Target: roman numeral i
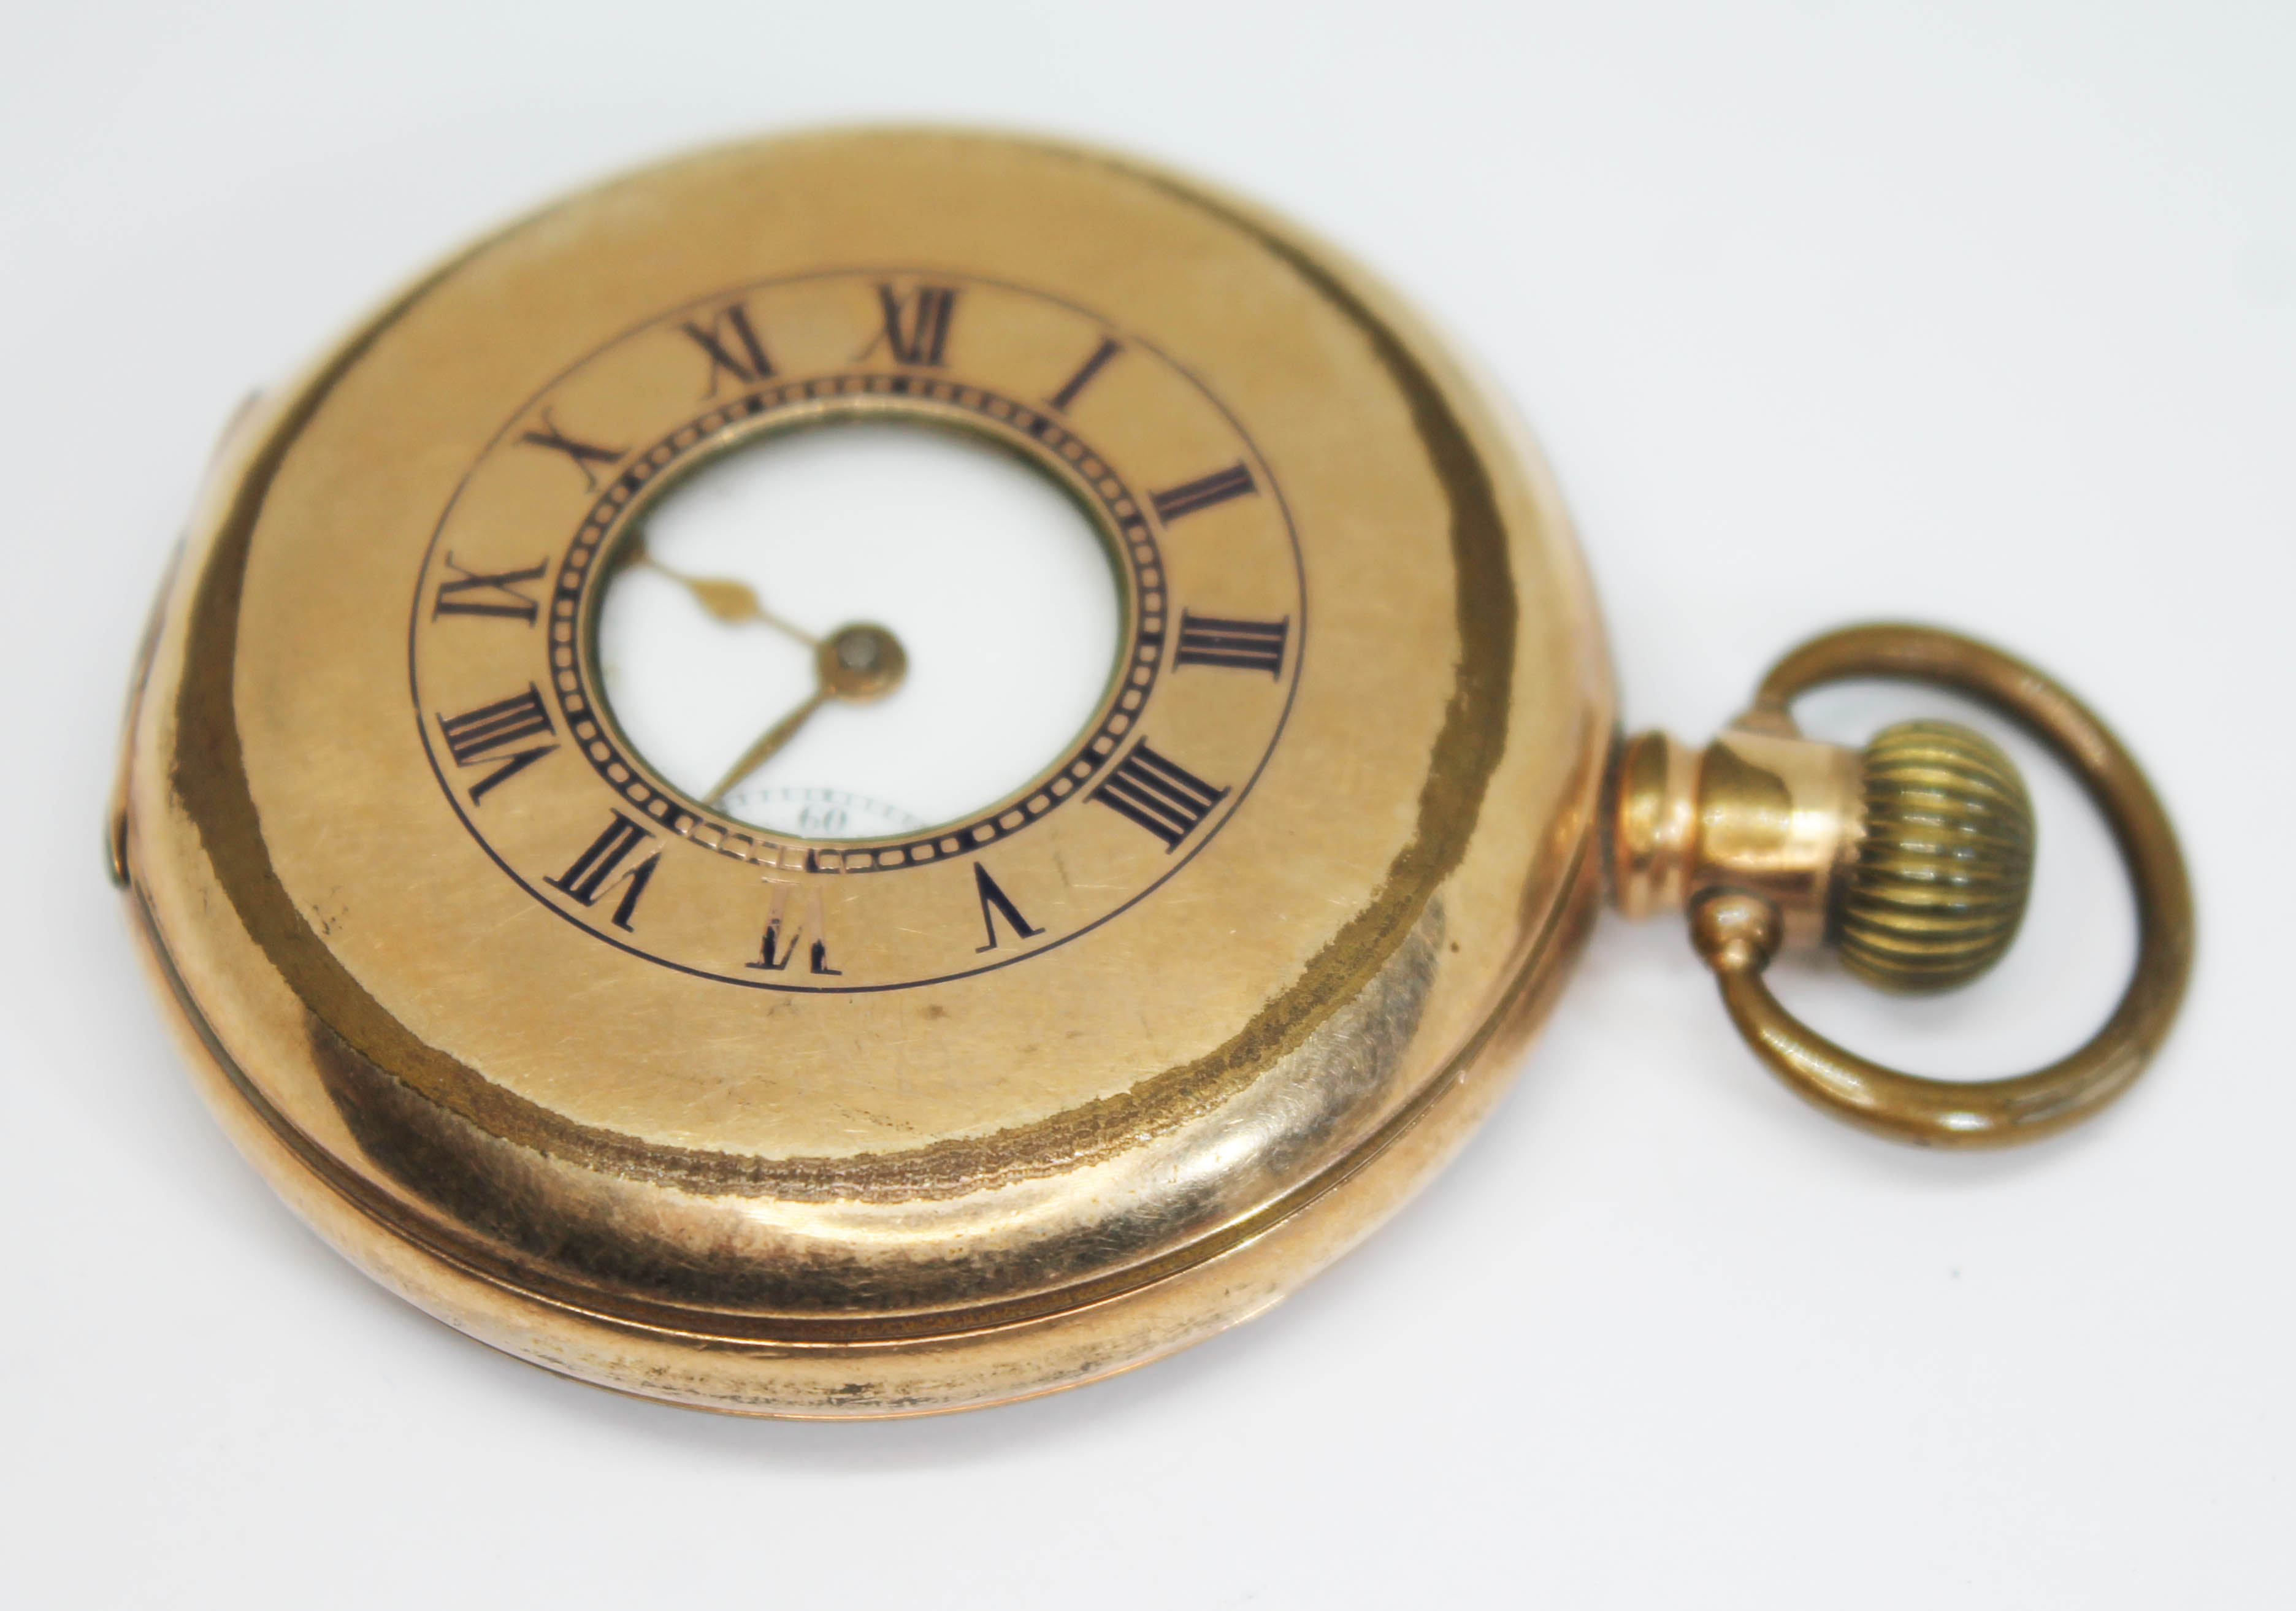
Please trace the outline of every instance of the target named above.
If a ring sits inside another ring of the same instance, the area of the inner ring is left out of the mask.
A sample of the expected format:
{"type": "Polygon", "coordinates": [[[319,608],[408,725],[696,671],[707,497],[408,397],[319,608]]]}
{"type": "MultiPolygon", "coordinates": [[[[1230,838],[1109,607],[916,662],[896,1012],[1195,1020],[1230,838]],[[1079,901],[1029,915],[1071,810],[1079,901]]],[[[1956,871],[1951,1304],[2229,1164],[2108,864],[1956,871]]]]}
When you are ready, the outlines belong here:
{"type": "Polygon", "coordinates": [[[554,742],[502,753],[526,739],[546,735],[554,736],[554,728],[537,687],[531,684],[523,694],[488,704],[454,718],[437,717],[442,736],[455,763],[461,769],[493,762],[495,769],[469,789],[469,798],[474,809],[489,791],[557,748],[554,742]]]}
{"type": "Polygon", "coordinates": [[[1249,468],[1241,463],[1150,496],[1159,520],[1166,523],[1236,497],[1255,493],[1259,489],[1249,468]]]}
{"type": "Polygon", "coordinates": [[[636,849],[653,837],[651,833],[617,810],[611,823],[562,875],[544,881],[586,908],[594,906],[604,894],[618,885],[625,886],[611,918],[614,925],[627,932],[632,928],[631,919],[660,859],[659,851],[626,872],[621,866],[636,849]]]}
{"type": "Polygon", "coordinates": [[[1280,677],[1288,636],[1288,618],[1272,622],[1198,616],[1185,610],[1174,663],[1178,666],[1197,665],[1262,671],[1280,677]]]}
{"type": "Polygon", "coordinates": [[[1155,752],[1144,738],[1090,796],[1149,831],[1164,843],[1168,855],[1198,826],[1229,791],[1226,787],[1216,788],[1155,752]]]}

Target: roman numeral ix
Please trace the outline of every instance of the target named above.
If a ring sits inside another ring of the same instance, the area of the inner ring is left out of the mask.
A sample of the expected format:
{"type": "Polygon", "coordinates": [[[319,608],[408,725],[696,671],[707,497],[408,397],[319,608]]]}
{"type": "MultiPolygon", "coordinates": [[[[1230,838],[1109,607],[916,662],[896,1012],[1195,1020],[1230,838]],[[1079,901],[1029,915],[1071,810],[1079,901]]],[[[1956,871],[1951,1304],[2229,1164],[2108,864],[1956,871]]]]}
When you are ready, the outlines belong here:
{"type": "Polygon", "coordinates": [[[1200,824],[1229,790],[1216,788],[1153,751],[1144,738],[1091,796],[1149,831],[1164,843],[1168,855],[1200,824]]]}
{"type": "Polygon", "coordinates": [[[951,287],[922,285],[905,297],[898,294],[890,284],[877,285],[882,326],[858,357],[867,358],[882,342],[888,347],[896,361],[904,366],[941,367],[958,291],[951,287]]]}
{"type": "Polygon", "coordinates": [[[758,383],[776,373],[750,321],[745,304],[735,302],[719,310],[705,324],[691,321],[681,324],[682,331],[700,347],[709,362],[706,399],[717,396],[721,374],[730,377],[737,388],[758,383]]]}
{"type": "Polygon", "coordinates": [[[516,619],[531,627],[538,614],[538,603],[519,590],[521,585],[539,581],[547,571],[547,559],[529,567],[497,572],[475,571],[462,566],[450,552],[443,562],[455,575],[440,581],[434,600],[433,620],[452,614],[516,619]]]}
{"type": "Polygon", "coordinates": [[[455,718],[437,717],[443,737],[456,765],[463,769],[491,762],[495,769],[469,789],[469,798],[474,809],[489,791],[557,748],[553,742],[511,751],[526,739],[547,735],[554,737],[554,728],[537,687],[532,683],[523,694],[483,706],[455,718]]]}
{"type": "Polygon", "coordinates": [[[1248,466],[1240,462],[1226,468],[1151,496],[1151,500],[1160,521],[1167,523],[1235,497],[1254,493],[1259,489],[1248,466]]]}
{"type": "Polygon", "coordinates": [[[606,448],[569,436],[553,420],[547,407],[541,412],[542,428],[525,432],[520,441],[562,453],[582,473],[587,489],[594,491],[599,484],[593,465],[611,466],[623,457],[628,449],[606,448]]]}
{"type": "Polygon", "coordinates": [[[1184,611],[1174,666],[1200,665],[1267,672],[1280,678],[1288,636],[1288,617],[1274,622],[1203,617],[1184,611]]]}
{"type": "Polygon", "coordinates": [[[638,847],[653,837],[651,833],[617,810],[610,825],[562,875],[544,881],[586,908],[594,906],[603,895],[619,884],[623,892],[611,918],[614,925],[627,932],[632,928],[631,919],[660,860],[660,851],[625,872],[621,866],[638,847]]]}

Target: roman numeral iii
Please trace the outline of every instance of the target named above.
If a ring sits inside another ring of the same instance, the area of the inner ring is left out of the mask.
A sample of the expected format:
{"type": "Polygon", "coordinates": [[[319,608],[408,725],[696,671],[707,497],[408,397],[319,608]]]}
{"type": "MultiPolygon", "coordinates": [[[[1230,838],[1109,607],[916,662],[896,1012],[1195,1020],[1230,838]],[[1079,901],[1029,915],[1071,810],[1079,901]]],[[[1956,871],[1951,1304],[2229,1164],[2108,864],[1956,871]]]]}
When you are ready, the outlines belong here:
{"type": "Polygon", "coordinates": [[[1229,790],[1217,788],[1153,751],[1144,738],[1091,796],[1150,832],[1164,843],[1168,855],[1199,825],[1229,790]]]}
{"type": "Polygon", "coordinates": [[[959,292],[952,287],[922,285],[903,297],[889,284],[877,285],[881,318],[881,328],[859,357],[867,358],[881,343],[888,347],[896,361],[903,366],[937,367],[944,365],[946,346],[959,292]]]}
{"type": "Polygon", "coordinates": [[[716,397],[721,374],[729,377],[737,388],[755,384],[773,375],[775,372],[752,325],[745,305],[737,301],[719,310],[705,323],[686,321],[680,327],[701,349],[709,363],[705,398],[716,397]]]}
{"type": "Polygon", "coordinates": [[[1184,610],[1174,667],[1197,665],[1263,671],[1280,678],[1288,637],[1289,618],[1272,622],[1198,616],[1184,610]]]}
{"type": "Polygon", "coordinates": [[[529,567],[496,572],[475,571],[463,567],[451,553],[445,557],[445,565],[456,575],[440,581],[434,600],[433,620],[451,614],[516,619],[531,627],[538,614],[538,602],[519,590],[522,585],[539,581],[547,571],[547,559],[529,567]]]}
{"type": "Polygon", "coordinates": [[[1236,497],[1257,493],[1257,485],[1248,467],[1240,462],[1226,468],[1151,496],[1151,500],[1160,521],[1168,524],[1180,518],[1236,497]]]}
{"type": "Polygon", "coordinates": [[[611,823],[562,875],[544,881],[586,908],[594,906],[608,892],[619,885],[623,890],[611,919],[615,926],[629,932],[632,917],[659,862],[660,851],[625,872],[621,867],[634,851],[654,836],[648,831],[617,810],[611,823]]]}
{"type": "Polygon", "coordinates": [[[523,694],[483,706],[454,718],[437,717],[441,734],[458,769],[492,763],[495,769],[469,789],[469,798],[474,809],[489,791],[557,748],[554,742],[512,751],[512,747],[531,737],[554,735],[554,728],[537,687],[531,684],[523,694]]]}

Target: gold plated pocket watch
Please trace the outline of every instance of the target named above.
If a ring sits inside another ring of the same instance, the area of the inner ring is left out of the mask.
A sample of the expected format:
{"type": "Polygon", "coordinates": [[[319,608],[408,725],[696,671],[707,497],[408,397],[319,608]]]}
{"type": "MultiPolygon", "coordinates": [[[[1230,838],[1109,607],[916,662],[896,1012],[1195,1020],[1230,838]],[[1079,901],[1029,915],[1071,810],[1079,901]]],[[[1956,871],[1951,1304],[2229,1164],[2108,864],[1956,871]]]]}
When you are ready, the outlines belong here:
{"type": "Polygon", "coordinates": [[[205,1094],[237,1144],[297,1212],[373,1277],[462,1331],[570,1376],[692,1406],[760,1414],[866,1417],[973,1407],[1076,1385],[1168,1352],[1255,1313],[1349,1248],[1435,1171],[1491,1107],[1599,906],[1683,910],[1747,1039],[1801,1093],[1868,1127],[1929,1144],[1999,1145],[2070,1124],[2124,1089],[2169,1028],[2190,962],[2191,905],[2173,836],[2143,777],[2104,727],[2042,675],[1978,643],[1911,626],[1837,632],[1790,654],[1710,747],[1618,736],[1601,628],[1559,501],[1529,449],[1396,300],[1329,249],[1253,208],[1120,158],[977,133],[838,132],[707,152],[574,197],[488,238],[409,290],[233,429],[156,616],[135,696],[111,834],[113,867],[205,1094]],[[1865,977],[1906,990],[1971,978],[2008,945],[2024,903],[2033,826],[2015,771],[1979,736],[1937,722],[1892,727],[1860,754],[1800,738],[1786,707],[1806,687],[1849,675],[1926,678],[1993,703],[2063,755],[2110,818],[2136,884],[2144,939],[2122,1007],[2088,1048],[2023,1080],[1964,1085],[1901,1075],[1816,1038],[1768,996],[1761,972],[1780,945],[1832,941],[1865,977]],[[1092,533],[1082,563],[934,501],[812,509],[751,503],[758,470],[890,434],[1027,483],[1092,533]],[[754,537],[692,540],[684,513],[708,500],[755,514],[754,537]]]}

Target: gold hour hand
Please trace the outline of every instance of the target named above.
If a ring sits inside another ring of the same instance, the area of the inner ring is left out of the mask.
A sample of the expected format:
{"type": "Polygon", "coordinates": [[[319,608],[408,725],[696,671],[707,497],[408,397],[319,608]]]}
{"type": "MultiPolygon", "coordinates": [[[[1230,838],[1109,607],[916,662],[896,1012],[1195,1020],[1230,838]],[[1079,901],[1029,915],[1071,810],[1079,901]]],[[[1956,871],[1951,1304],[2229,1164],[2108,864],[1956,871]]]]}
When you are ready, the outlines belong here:
{"type": "Polygon", "coordinates": [[[906,668],[906,650],[889,629],[873,623],[846,625],[815,645],[816,684],[814,693],[750,744],[706,797],[703,804],[717,807],[730,790],[784,747],[822,705],[833,697],[854,704],[871,702],[892,692],[904,678],[906,668]]]}
{"type": "Polygon", "coordinates": [[[688,576],[664,564],[652,554],[642,533],[632,538],[627,563],[648,568],[685,588],[709,615],[725,623],[734,625],[755,621],[779,631],[810,647],[818,647],[818,641],[811,635],[766,610],[752,587],[736,579],[688,576]]]}

